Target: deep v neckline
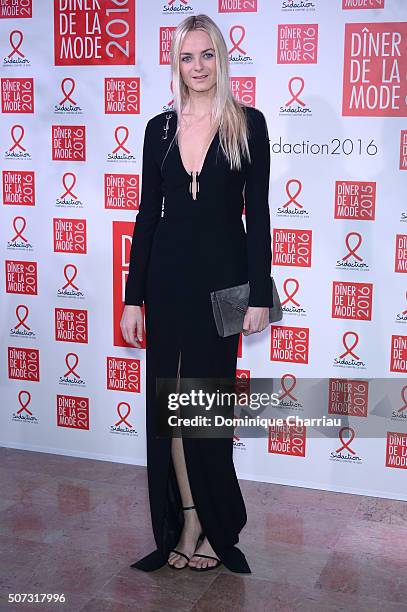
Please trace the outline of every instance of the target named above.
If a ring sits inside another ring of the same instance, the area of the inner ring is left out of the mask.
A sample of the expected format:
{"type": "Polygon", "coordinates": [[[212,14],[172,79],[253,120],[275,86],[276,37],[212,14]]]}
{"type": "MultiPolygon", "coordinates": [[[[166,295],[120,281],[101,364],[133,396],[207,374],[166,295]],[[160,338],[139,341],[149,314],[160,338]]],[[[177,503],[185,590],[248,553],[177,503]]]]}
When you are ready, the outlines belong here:
{"type": "MultiPolygon", "coordinates": [[[[197,174],[199,177],[201,175],[206,165],[207,160],[209,156],[210,151],[219,132],[219,128],[218,128],[212,138],[206,150],[203,160],[202,165],[199,171],[197,171],[197,174]]],[[[191,177],[192,172],[196,172],[195,171],[188,172],[185,167],[184,163],[182,159],[181,153],[178,141],[176,137],[176,145],[178,156],[179,161],[183,171],[188,177],[191,177]]]]}

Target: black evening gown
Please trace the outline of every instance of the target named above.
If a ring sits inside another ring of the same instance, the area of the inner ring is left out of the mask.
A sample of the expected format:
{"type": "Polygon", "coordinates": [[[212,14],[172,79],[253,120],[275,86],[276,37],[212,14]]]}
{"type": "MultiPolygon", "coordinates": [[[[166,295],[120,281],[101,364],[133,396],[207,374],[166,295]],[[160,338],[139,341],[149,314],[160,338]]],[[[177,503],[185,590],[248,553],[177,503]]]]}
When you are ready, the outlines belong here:
{"type": "MultiPolygon", "coordinates": [[[[148,483],[152,525],[157,549],[131,566],[145,571],[155,570],[166,564],[170,551],[177,545],[183,526],[182,504],[171,455],[171,437],[155,437],[156,401],[156,377],[176,378],[180,364],[179,377],[235,377],[239,334],[221,338],[215,325],[209,291],[250,282],[250,306],[272,306],[270,217],[268,199],[270,164],[269,138],[265,116],[256,108],[244,107],[248,121],[251,164],[244,157],[241,171],[231,170],[220,147],[219,131],[215,135],[207,152],[199,177],[199,191],[195,200],[190,190],[191,179],[182,162],[175,136],[177,120],[176,111],[159,113],[148,121],[144,136],[141,198],[134,230],[124,304],[144,305],[146,337],[146,419],[148,483]],[[246,231],[241,217],[245,205],[246,231]]],[[[241,531],[247,520],[246,510],[233,463],[233,438],[190,438],[184,437],[183,442],[187,471],[194,503],[204,532],[218,557],[233,572],[250,573],[250,568],[243,553],[236,546],[241,531]]]]}

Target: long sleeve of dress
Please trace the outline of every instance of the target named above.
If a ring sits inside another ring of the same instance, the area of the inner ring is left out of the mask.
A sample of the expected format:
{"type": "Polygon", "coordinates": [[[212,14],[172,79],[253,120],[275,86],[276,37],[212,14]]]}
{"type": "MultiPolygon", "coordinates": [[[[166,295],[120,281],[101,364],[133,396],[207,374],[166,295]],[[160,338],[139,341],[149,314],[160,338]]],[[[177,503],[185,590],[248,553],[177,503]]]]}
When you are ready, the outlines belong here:
{"type": "Polygon", "coordinates": [[[144,300],[146,275],[147,269],[154,232],[161,215],[163,195],[161,183],[162,183],[160,169],[154,156],[154,141],[152,133],[152,123],[150,118],[146,126],[144,138],[142,164],[142,179],[140,203],[133,234],[129,265],[129,271],[125,291],[125,305],[142,305],[144,300]]]}
{"type": "Polygon", "coordinates": [[[245,208],[248,258],[248,273],[250,289],[249,306],[259,306],[264,307],[273,305],[271,271],[271,247],[269,197],[270,157],[270,149],[267,125],[264,115],[257,109],[251,109],[255,112],[249,113],[249,145],[251,157],[251,162],[248,166],[246,177],[245,192],[245,208]]]}

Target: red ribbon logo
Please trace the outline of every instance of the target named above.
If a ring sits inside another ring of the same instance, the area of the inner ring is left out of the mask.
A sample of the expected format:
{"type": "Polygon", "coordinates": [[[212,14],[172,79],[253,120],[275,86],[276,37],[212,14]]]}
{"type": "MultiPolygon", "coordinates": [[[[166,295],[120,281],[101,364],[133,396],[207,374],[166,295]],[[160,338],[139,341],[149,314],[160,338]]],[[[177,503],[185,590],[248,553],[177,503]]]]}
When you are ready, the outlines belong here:
{"type": "Polygon", "coordinates": [[[296,375],[287,373],[282,376],[280,380],[281,387],[283,388],[284,392],[283,394],[279,396],[280,402],[284,397],[289,396],[293,401],[297,401],[297,398],[290,393],[292,389],[296,386],[296,375]],[[289,379],[293,382],[292,383],[291,387],[287,388],[286,385],[286,380],[289,379]]]}
{"type": "Polygon", "coordinates": [[[339,438],[342,443],[342,446],[337,449],[336,450],[336,454],[337,453],[346,448],[346,449],[355,456],[356,452],[350,448],[350,444],[355,437],[355,430],[351,427],[349,427],[345,426],[347,427],[342,427],[340,431],[339,432],[339,438]],[[345,440],[342,434],[346,431],[350,432],[351,436],[347,443],[345,440]]]}
{"type": "Polygon", "coordinates": [[[362,237],[360,233],[358,232],[351,232],[346,235],[345,242],[348,249],[348,254],[342,258],[345,262],[349,257],[353,256],[360,261],[362,261],[362,258],[356,254],[357,249],[358,249],[362,242],[362,237]],[[354,249],[351,248],[349,242],[351,236],[356,236],[358,242],[357,243],[354,249]]]}
{"type": "Polygon", "coordinates": [[[18,238],[20,237],[23,241],[27,243],[28,242],[27,240],[22,234],[26,226],[26,221],[24,217],[18,216],[13,219],[13,227],[16,232],[15,236],[10,240],[13,242],[18,238]],[[17,228],[17,221],[20,220],[22,225],[20,229],[17,228]]]}
{"type": "Polygon", "coordinates": [[[32,417],[32,413],[27,407],[31,400],[31,396],[30,392],[23,390],[19,392],[18,397],[19,402],[21,407],[17,412],[17,414],[20,414],[23,410],[27,412],[32,417]],[[23,396],[24,394],[26,398],[26,400],[24,403],[23,396]]]}
{"type": "Polygon", "coordinates": [[[302,190],[302,185],[300,181],[296,179],[290,179],[286,184],[286,192],[289,199],[283,206],[284,209],[292,203],[295,204],[298,208],[302,209],[303,207],[300,203],[296,201],[296,197],[299,195],[302,190]],[[296,184],[298,188],[296,192],[293,196],[290,192],[290,188],[292,184],[296,184]]]}
{"type": "Polygon", "coordinates": [[[299,76],[295,76],[290,79],[288,84],[288,88],[290,93],[292,97],[287,103],[286,101],[285,107],[289,106],[290,105],[295,101],[297,101],[301,106],[305,106],[305,103],[298,97],[302,92],[304,88],[304,80],[303,78],[299,76]],[[294,81],[299,81],[300,83],[300,87],[296,93],[293,90],[292,85],[294,81]]]}
{"type": "Polygon", "coordinates": [[[74,186],[76,183],[76,179],[77,181],[75,174],[71,172],[65,172],[62,178],[63,187],[67,190],[59,197],[62,199],[69,195],[70,195],[75,199],[77,199],[77,197],[71,190],[74,186]],[[68,186],[66,180],[68,176],[72,177],[72,182],[70,186],[68,186]]]}
{"type": "Polygon", "coordinates": [[[287,300],[286,298],[282,303],[282,305],[284,305],[290,301],[292,301],[295,306],[300,307],[300,303],[293,299],[294,295],[295,296],[299,289],[299,283],[297,279],[293,278],[288,278],[284,281],[283,286],[283,290],[287,296],[287,300]],[[292,282],[295,286],[293,292],[290,294],[287,289],[288,282],[292,282]]]}
{"type": "Polygon", "coordinates": [[[10,148],[10,151],[13,151],[15,147],[19,147],[22,151],[27,151],[24,147],[19,144],[22,140],[24,136],[24,129],[22,125],[16,124],[11,129],[11,137],[15,144],[10,148]],[[16,128],[20,128],[21,132],[20,137],[17,141],[14,136],[14,132],[16,128]]]}
{"type": "Polygon", "coordinates": [[[75,83],[74,79],[73,79],[69,77],[63,79],[61,83],[61,87],[62,91],[65,96],[59,103],[61,105],[66,101],[72,102],[70,103],[74,105],[78,104],[74,101],[74,100],[70,98],[70,96],[73,92],[75,88],[75,83]],[[65,90],[65,83],[70,82],[72,86],[68,94],[65,90]]]}
{"type": "Polygon", "coordinates": [[[66,377],[70,374],[74,376],[79,379],[80,378],[79,374],[75,372],[75,367],[78,365],[79,359],[78,355],[75,353],[68,353],[65,358],[65,362],[68,368],[68,369],[63,376],[66,377]],[[74,359],[75,363],[71,366],[69,362],[71,357],[74,359]]]}
{"type": "Polygon", "coordinates": [[[403,403],[403,404],[398,410],[398,412],[402,412],[407,409],[407,400],[405,396],[405,394],[407,390],[407,385],[405,385],[401,390],[401,396],[403,403]]]}
{"type": "Polygon", "coordinates": [[[15,313],[16,311],[16,316],[19,322],[14,328],[16,330],[21,326],[22,326],[29,331],[31,331],[30,330],[29,326],[25,324],[25,320],[26,320],[28,316],[29,310],[27,306],[23,304],[21,304],[16,307],[15,313]],[[24,312],[23,318],[21,318],[20,313],[21,308],[24,312]]]}
{"type": "Polygon", "coordinates": [[[248,395],[250,388],[250,376],[248,372],[241,371],[239,375],[237,375],[236,380],[236,389],[239,396],[239,405],[247,405],[248,395]],[[243,403],[243,399],[246,399],[245,403],[243,403]]]}
{"type": "Polygon", "coordinates": [[[243,26],[239,25],[235,25],[230,29],[229,36],[231,41],[233,45],[232,47],[228,52],[228,54],[232,54],[233,50],[238,50],[240,54],[246,55],[246,51],[242,49],[239,45],[243,40],[245,36],[245,29],[243,26]],[[234,40],[233,34],[235,30],[239,30],[241,32],[241,36],[237,42],[234,40]]]}
{"type": "Polygon", "coordinates": [[[115,130],[115,131],[114,135],[117,143],[118,143],[118,147],[117,147],[113,150],[113,154],[117,152],[118,150],[122,148],[125,152],[130,154],[130,150],[123,146],[124,144],[127,140],[129,135],[129,131],[127,127],[125,126],[118,126],[115,130]],[[118,136],[118,134],[119,130],[124,130],[125,134],[125,135],[124,139],[120,142],[118,136]]]}
{"type": "Polygon", "coordinates": [[[117,406],[117,411],[119,415],[120,419],[120,420],[115,423],[116,427],[120,425],[121,423],[125,423],[125,425],[131,429],[132,425],[126,420],[131,411],[131,409],[130,405],[126,402],[120,402],[117,406]],[[121,411],[121,406],[125,406],[127,409],[126,415],[122,416],[120,409],[121,411]]]}
{"type": "Polygon", "coordinates": [[[66,264],[64,268],[64,276],[67,281],[67,282],[62,288],[63,290],[67,288],[68,286],[72,286],[75,290],[79,291],[79,289],[73,282],[77,275],[77,269],[76,265],[72,264],[66,264]],[[73,274],[69,279],[66,271],[70,268],[74,269],[73,270],[73,274]]]}
{"type": "Polygon", "coordinates": [[[23,33],[18,30],[14,30],[10,32],[9,40],[12,48],[13,49],[7,57],[10,58],[16,53],[21,57],[23,58],[26,56],[21,52],[19,50],[23,40],[23,33]],[[20,38],[16,46],[12,40],[16,37],[13,35],[16,35],[20,38]]]}
{"type": "Polygon", "coordinates": [[[343,337],[342,339],[344,347],[345,345],[346,351],[338,357],[341,359],[348,355],[348,354],[352,356],[355,360],[359,361],[360,357],[353,352],[353,350],[357,345],[359,341],[359,337],[357,333],[350,331],[343,333],[343,337]],[[353,336],[355,340],[352,346],[350,347],[347,346],[347,338],[349,335],[353,336]]]}

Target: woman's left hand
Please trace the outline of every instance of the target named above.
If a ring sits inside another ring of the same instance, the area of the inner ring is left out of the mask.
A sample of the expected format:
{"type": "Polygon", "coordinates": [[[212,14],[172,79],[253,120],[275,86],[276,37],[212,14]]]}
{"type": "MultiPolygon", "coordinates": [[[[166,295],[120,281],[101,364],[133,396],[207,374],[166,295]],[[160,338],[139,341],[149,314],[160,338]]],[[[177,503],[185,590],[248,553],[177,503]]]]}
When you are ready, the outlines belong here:
{"type": "Polygon", "coordinates": [[[269,307],[259,307],[249,306],[245,314],[243,325],[243,335],[250,335],[250,334],[263,331],[269,324],[269,307]]]}

